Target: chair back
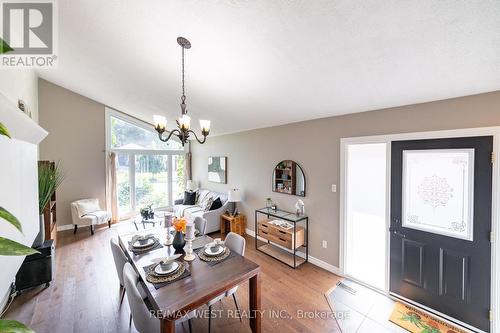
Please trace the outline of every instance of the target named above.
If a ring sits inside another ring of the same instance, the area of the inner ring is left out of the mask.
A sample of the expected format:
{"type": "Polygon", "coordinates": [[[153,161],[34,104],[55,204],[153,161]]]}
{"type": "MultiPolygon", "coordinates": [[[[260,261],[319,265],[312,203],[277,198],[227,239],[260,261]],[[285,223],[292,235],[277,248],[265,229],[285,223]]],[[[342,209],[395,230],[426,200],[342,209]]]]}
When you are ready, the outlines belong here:
{"type": "Polygon", "coordinates": [[[131,313],[135,328],[140,332],[148,332],[159,331],[159,320],[151,316],[145,303],[139,292],[137,285],[139,281],[139,277],[136,273],[128,261],[123,268],[123,276],[127,298],[129,303],[131,313]]]}
{"type": "Polygon", "coordinates": [[[99,202],[100,201],[96,198],[92,198],[88,199],[83,199],[75,201],[71,203],[72,210],[74,209],[78,216],[78,217],[82,217],[83,215],[101,210],[99,202]]]}
{"type": "Polygon", "coordinates": [[[246,242],[245,238],[233,232],[229,232],[226,237],[224,242],[225,244],[230,250],[235,252],[242,256],[244,256],[245,250],[245,246],[246,242]]]}
{"type": "Polygon", "coordinates": [[[110,245],[112,252],[116,269],[117,273],[120,283],[121,286],[124,286],[123,274],[123,270],[124,266],[128,261],[126,256],[122,249],[118,243],[118,241],[114,237],[110,239],[110,245]]]}
{"type": "Polygon", "coordinates": [[[202,235],[206,235],[207,221],[205,218],[198,216],[194,219],[195,230],[196,228],[200,233],[202,235]]]}

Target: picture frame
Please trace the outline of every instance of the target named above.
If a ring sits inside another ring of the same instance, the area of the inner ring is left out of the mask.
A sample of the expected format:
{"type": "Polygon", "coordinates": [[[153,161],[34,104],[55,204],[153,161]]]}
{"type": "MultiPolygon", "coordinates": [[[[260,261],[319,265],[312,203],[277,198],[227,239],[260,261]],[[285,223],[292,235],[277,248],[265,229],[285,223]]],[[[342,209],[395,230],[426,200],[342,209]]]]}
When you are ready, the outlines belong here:
{"type": "Polygon", "coordinates": [[[213,183],[226,184],[227,182],[227,157],[223,156],[210,156],[208,159],[208,165],[207,169],[208,173],[208,181],[213,183]]]}

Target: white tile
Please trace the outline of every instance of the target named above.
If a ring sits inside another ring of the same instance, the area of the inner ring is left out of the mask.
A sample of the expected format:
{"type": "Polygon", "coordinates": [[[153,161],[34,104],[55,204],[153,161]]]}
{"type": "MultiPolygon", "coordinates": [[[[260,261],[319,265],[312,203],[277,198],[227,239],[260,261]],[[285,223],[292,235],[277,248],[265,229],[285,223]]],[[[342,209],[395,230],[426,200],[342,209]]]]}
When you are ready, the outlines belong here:
{"type": "Polygon", "coordinates": [[[368,318],[365,318],[361,325],[356,333],[384,333],[388,332],[390,333],[394,332],[391,329],[387,328],[372,320],[368,318]]]}

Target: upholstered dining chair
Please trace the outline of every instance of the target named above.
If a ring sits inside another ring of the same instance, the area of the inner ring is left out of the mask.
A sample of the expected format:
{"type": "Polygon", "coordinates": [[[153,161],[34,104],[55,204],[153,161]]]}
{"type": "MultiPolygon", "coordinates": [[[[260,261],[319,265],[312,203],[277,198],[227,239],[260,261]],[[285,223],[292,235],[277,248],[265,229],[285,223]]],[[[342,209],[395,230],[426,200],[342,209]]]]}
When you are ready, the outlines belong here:
{"type": "MultiPolygon", "coordinates": [[[[141,333],[158,332],[160,331],[160,321],[157,317],[152,316],[137,287],[139,281],[139,277],[131,265],[127,262],[124,267],[123,272],[123,276],[128,300],[135,328],[141,333]]],[[[191,318],[195,315],[194,310],[187,315],[179,319],[180,322],[188,321],[189,327],[189,332],[192,333],[191,318]]]]}
{"type": "Polygon", "coordinates": [[[124,298],[125,293],[125,289],[123,277],[123,267],[128,261],[125,254],[115,238],[110,238],[110,245],[112,252],[117,273],[120,284],[120,308],[124,298]]]}
{"type": "MultiPolygon", "coordinates": [[[[233,232],[229,232],[226,237],[224,243],[230,250],[244,257],[246,241],[245,238],[233,232]]],[[[226,297],[232,296],[237,310],[239,314],[239,308],[235,293],[238,289],[238,286],[236,286],[208,302],[207,304],[209,308],[209,333],[210,333],[211,329],[212,307],[216,303],[226,297]]],[[[240,323],[242,320],[241,315],[240,317],[240,323]]]]}
{"type": "MultiPolygon", "coordinates": [[[[119,308],[122,305],[125,294],[125,288],[123,276],[123,269],[128,260],[124,252],[118,242],[116,238],[110,238],[110,244],[114,260],[115,266],[119,280],[120,284],[120,303],[119,308]]],[[[146,292],[144,291],[142,286],[138,283],[137,287],[141,296],[143,300],[146,300],[147,298],[146,292]]],[[[129,326],[131,325],[132,319],[132,313],[130,312],[129,326]]]]}
{"type": "Polygon", "coordinates": [[[204,218],[199,216],[194,219],[194,221],[195,229],[199,231],[201,236],[206,234],[207,224],[207,220],[204,218]]]}

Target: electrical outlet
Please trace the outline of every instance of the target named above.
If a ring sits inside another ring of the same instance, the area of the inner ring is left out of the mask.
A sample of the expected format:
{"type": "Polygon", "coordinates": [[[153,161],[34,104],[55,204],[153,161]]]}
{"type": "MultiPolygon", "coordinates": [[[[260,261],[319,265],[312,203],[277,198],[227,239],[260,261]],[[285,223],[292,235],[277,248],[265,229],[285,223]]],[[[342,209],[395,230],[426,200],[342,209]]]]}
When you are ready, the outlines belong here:
{"type": "Polygon", "coordinates": [[[336,184],[332,184],[331,189],[331,190],[334,194],[337,190],[337,188],[336,184]]]}
{"type": "Polygon", "coordinates": [[[322,240],[322,247],[326,249],[327,247],[327,241],[326,240],[322,240]]]}

